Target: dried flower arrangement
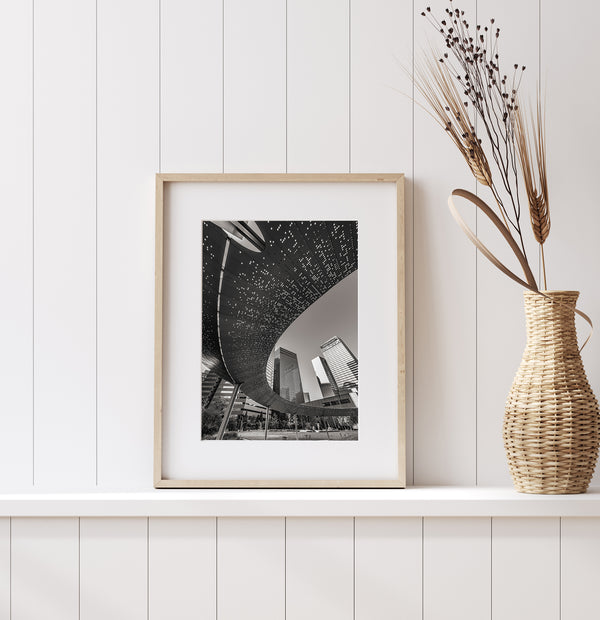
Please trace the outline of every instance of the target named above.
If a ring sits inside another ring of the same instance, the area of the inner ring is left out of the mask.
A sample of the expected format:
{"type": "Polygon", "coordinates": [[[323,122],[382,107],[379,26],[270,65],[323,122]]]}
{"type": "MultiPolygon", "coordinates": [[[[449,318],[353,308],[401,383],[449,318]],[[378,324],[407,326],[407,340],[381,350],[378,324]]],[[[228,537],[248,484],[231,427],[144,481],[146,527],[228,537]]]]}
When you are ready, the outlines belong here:
{"type": "MultiPolygon", "coordinates": [[[[471,26],[465,17],[464,11],[456,8],[450,0],[442,19],[436,19],[429,6],[422,14],[443,37],[446,50],[441,56],[434,53],[416,68],[414,82],[434,118],[443,128],[460,151],[477,181],[491,190],[501,219],[491,218],[516,254],[523,269],[526,283],[518,279],[527,288],[537,291],[538,285],[530,266],[523,237],[520,184],[524,186],[534,238],[540,244],[545,289],[546,275],[543,247],[550,230],[550,218],[546,172],[545,128],[543,103],[538,90],[537,113],[524,114],[517,95],[526,66],[514,64],[508,75],[501,70],[498,46],[501,32],[493,19],[486,25],[471,26]],[[485,146],[476,129],[474,116],[485,137],[485,146]],[[494,162],[492,171],[486,151],[494,162]]],[[[465,190],[458,190],[460,195],[471,200],[490,217],[489,211],[481,206],[482,202],[465,190]]],[[[484,250],[478,239],[469,235],[479,248],[484,250]]],[[[453,212],[467,233],[466,228],[457,212],[453,212]]]]}
{"type": "Polygon", "coordinates": [[[544,114],[539,88],[536,110],[524,114],[518,93],[526,66],[514,64],[508,74],[501,70],[498,47],[501,32],[492,18],[488,25],[471,27],[464,14],[449,1],[443,19],[437,19],[428,7],[422,14],[443,37],[445,48],[444,54],[431,54],[416,70],[414,82],[424,99],[427,109],[455,144],[478,182],[489,189],[496,204],[494,209],[476,195],[464,189],[455,189],[448,201],[451,212],[468,237],[493,264],[509,277],[526,288],[527,345],[505,407],[503,434],[509,468],[517,491],[529,493],[582,493],[588,488],[598,456],[600,437],[600,410],[586,376],[578,347],[574,314],[580,315],[592,326],[589,317],[576,308],[578,291],[547,291],[544,246],[550,231],[544,114]],[[494,256],[466,224],[454,206],[452,196],[459,196],[470,201],[488,217],[509,245],[523,269],[525,280],[515,274],[494,256]],[[540,246],[544,290],[540,290],[531,269],[524,241],[521,202],[526,198],[534,238],[540,246]]]}

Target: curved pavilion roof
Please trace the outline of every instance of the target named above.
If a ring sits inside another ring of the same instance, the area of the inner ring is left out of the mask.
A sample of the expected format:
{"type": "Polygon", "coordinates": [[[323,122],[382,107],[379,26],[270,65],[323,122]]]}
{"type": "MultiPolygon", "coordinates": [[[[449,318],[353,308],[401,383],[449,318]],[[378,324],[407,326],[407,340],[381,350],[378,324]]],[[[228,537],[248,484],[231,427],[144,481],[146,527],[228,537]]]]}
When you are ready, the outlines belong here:
{"type": "Polygon", "coordinates": [[[356,413],[356,408],[325,408],[293,403],[282,398],[269,387],[266,377],[266,368],[269,355],[280,337],[296,318],[336,284],[358,268],[357,221],[272,221],[256,222],[265,240],[265,249],[261,252],[253,252],[232,241],[227,245],[228,236],[218,225],[206,220],[203,225],[203,280],[202,284],[203,364],[231,383],[238,383],[245,394],[257,402],[282,413],[319,416],[330,415],[342,416],[356,413]]]}

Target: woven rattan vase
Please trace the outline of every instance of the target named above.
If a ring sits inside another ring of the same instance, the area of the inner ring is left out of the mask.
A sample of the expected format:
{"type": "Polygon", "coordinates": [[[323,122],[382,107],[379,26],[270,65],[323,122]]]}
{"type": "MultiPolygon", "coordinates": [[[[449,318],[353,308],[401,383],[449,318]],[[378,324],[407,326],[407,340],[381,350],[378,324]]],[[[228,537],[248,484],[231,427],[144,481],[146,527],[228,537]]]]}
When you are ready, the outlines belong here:
{"type": "Polygon", "coordinates": [[[587,380],[577,342],[574,311],[579,293],[575,291],[543,291],[546,297],[527,290],[524,294],[527,326],[527,345],[506,404],[503,432],[509,467],[515,487],[520,493],[569,494],[585,492],[593,474],[598,455],[599,423],[598,403],[587,380]]]}

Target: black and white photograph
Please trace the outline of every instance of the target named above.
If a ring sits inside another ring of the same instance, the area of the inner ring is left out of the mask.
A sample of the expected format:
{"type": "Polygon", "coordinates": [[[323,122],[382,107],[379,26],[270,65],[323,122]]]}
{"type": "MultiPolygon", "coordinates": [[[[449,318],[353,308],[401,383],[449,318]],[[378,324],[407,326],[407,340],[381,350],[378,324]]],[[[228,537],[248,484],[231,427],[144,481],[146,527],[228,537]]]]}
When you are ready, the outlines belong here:
{"type": "Polygon", "coordinates": [[[202,222],[202,389],[201,440],[304,441],[357,441],[359,435],[358,293],[358,221],[208,221],[202,222]]]}

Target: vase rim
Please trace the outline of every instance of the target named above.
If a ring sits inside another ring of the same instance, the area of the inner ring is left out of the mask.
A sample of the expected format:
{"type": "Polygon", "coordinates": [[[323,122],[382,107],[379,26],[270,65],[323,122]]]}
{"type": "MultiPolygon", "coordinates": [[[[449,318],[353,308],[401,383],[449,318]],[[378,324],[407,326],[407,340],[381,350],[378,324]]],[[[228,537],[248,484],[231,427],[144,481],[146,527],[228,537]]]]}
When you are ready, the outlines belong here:
{"type": "Polygon", "coordinates": [[[579,295],[581,291],[573,290],[541,290],[537,291],[525,290],[524,293],[526,295],[536,295],[540,294],[547,295],[555,295],[559,294],[564,295],[579,295]]]}

